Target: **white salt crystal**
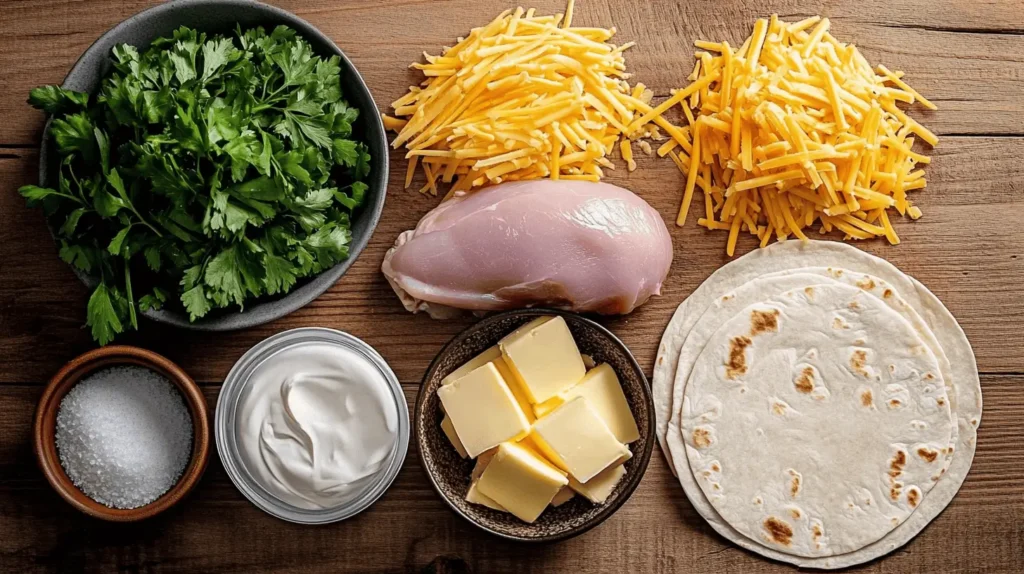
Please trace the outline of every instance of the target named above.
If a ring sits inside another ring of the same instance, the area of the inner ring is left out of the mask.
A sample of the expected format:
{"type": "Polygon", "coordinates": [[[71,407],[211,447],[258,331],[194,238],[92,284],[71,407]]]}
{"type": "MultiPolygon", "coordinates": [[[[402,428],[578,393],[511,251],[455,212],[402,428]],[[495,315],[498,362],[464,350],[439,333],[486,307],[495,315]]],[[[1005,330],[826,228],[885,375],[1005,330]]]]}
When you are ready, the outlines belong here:
{"type": "Polygon", "coordinates": [[[75,485],[91,498],[109,507],[127,509],[140,507],[153,501],[166,492],[177,482],[189,461],[192,444],[192,421],[180,392],[164,377],[146,368],[135,366],[123,366],[101,370],[83,379],[70,390],[62,401],[57,416],[56,443],[62,466],[75,485]]]}

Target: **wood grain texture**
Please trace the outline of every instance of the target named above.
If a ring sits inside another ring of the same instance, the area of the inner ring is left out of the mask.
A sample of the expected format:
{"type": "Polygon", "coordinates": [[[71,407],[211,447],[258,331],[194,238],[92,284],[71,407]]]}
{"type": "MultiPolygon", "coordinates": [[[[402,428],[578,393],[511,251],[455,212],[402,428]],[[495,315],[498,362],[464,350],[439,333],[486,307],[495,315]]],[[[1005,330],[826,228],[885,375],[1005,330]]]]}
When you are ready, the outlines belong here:
{"type": "MultiPolygon", "coordinates": [[[[294,526],[262,514],[234,489],[215,457],[199,488],[180,508],[139,526],[106,525],[77,514],[48,488],[31,455],[30,421],[44,381],[67,360],[93,346],[82,326],[87,293],[57,256],[40,214],[27,209],[14,190],[36,180],[36,148],[44,118],[23,103],[31,86],[59,82],[81,52],[107,28],[155,2],[141,0],[0,0],[0,267],[0,572],[67,571],[253,572],[262,571],[416,572],[442,554],[462,557],[475,572],[771,572],[791,569],[755,557],[718,538],[693,510],[658,453],[636,494],[609,522],[579,538],[547,547],[519,546],[484,535],[448,510],[430,487],[413,451],[393,488],[371,510],[348,522],[317,528],[294,526]]],[[[663,97],[691,71],[694,38],[741,42],[755,18],[775,12],[791,20],[818,13],[832,18],[835,36],[858,44],[870,61],[906,70],[908,81],[940,106],[936,112],[910,112],[943,137],[927,170],[928,188],[914,195],[926,216],[918,222],[896,222],[903,244],[894,248],[875,241],[858,246],[891,261],[932,289],[960,321],[972,343],[983,375],[985,410],[974,468],[953,504],[913,542],[891,556],[861,568],[866,572],[1011,572],[1024,570],[1024,341],[1024,45],[1024,6],[1017,0],[870,0],[670,1],[577,0],[579,25],[617,25],[620,40],[640,43],[626,57],[633,75],[663,97]]],[[[405,313],[378,270],[392,240],[437,203],[400,187],[406,160],[394,156],[387,206],[372,241],[340,283],[309,306],[274,323],[228,335],[185,333],[150,324],[124,341],[164,353],[204,384],[212,408],[220,381],[243,351],[268,335],[296,326],[321,325],[348,331],[375,346],[396,371],[412,404],[422,374],[440,347],[473,319],[439,322],[405,313]]],[[[434,53],[511,5],[503,0],[285,0],[275,3],[302,16],[333,38],[361,70],[382,111],[419,78],[405,67],[425,50],[434,53]]],[[[726,260],[724,233],[708,233],[691,222],[684,228],[671,226],[676,258],[664,292],[630,316],[603,321],[630,346],[649,375],[661,332],[677,304],[726,260]]],[[[606,180],[638,192],[670,222],[676,215],[683,179],[670,161],[638,156],[639,169],[628,175],[621,167],[606,180]]],[[[543,12],[561,12],[563,0],[528,2],[543,12]]],[[[754,247],[745,237],[739,251],[754,247]]]]}

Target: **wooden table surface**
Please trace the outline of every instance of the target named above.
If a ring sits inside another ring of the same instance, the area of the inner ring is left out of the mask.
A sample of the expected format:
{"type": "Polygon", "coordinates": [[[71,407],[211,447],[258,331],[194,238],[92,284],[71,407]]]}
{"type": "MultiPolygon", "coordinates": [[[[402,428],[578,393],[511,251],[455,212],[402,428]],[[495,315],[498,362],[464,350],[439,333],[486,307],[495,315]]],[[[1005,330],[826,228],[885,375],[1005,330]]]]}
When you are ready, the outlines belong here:
{"type": "MultiPolygon", "coordinates": [[[[428,485],[413,447],[396,483],[373,508],[350,521],[322,527],[293,526],[264,514],[244,499],[227,478],[215,455],[198,489],[180,507],[141,525],[104,524],[79,514],[54,494],[37,468],[30,446],[30,422],[44,382],[65,362],[94,345],[82,327],[87,293],[56,254],[40,213],[27,209],[15,189],[36,180],[37,152],[44,116],[24,104],[30,87],[59,82],[79,55],[105,30],[154,2],[147,0],[0,0],[0,571],[274,571],[417,572],[441,555],[461,559],[475,572],[769,572],[789,569],[740,550],[716,535],[693,510],[657,451],[641,485],[626,505],[605,524],[576,539],[549,546],[519,546],[482,534],[450,511],[428,485]]],[[[984,391],[985,410],[973,469],[956,499],[919,537],[892,555],[862,567],[871,572],[1008,572],[1024,570],[1024,115],[1024,4],[1017,0],[643,1],[579,0],[576,23],[618,27],[618,42],[639,42],[626,56],[629,69],[661,98],[682,84],[692,68],[693,39],[743,41],[756,18],[776,12],[787,21],[818,14],[831,18],[838,39],[856,43],[871,62],[906,71],[908,81],[940,107],[934,113],[915,108],[912,113],[942,138],[927,172],[929,187],[914,196],[926,215],[920,221],[896,223],[903,244],[894,248],[875,240],[858,246],[896,264],[932,289],[959,320],[974,346],[984,391]]],[[[437,201],[402,189],[405,160],[392,154],[388,204],[371,243],[341,282],[306,308],[268,325],[229,334],[198,334],[144,324],[144,333],[124,339],[171,357],[203,384],[212,412],[220,382],[236,359],[255,342],[287,328],[316,325],[346,330],[374,345],[394,368],[412,404],[425,368],[442,345],[471,321],[440,322],[406,313],[378,271],[383,255],[398,233],[413,226],[437,201]]],[[[362,72],[381,109],[419,79],[406,67],[426,50],[434,53],[511,5],[507,0],[281,0],[278,4],[304,18],[333,38],[362,72]]],[[[663,328],[679,302],[725,261],[723,232],[708,233],[692,224],[672,230],[676,258],[664,292],[630,316],[604,321],[630,346],[649,375],[663,328]]],[[[634,190],[672,222],[680,200],[683,178],[668,159],[639,157],[639,170],[627,175],[621,167],[607,180],[634,190]]],[[[539,0],[533,4],[544,14],[564,10],[562,0],[539,0]]]]}

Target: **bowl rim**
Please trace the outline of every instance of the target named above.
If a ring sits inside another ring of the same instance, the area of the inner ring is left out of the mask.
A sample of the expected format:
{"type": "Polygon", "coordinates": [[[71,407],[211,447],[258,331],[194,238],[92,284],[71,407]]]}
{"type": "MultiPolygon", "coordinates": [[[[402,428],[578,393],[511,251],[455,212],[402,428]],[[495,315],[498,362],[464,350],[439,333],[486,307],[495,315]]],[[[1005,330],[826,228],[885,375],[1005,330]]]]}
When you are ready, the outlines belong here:
{"type": "Polygon", "coordinates": [[[63,499],[78,510],[92,517],[112,522],[135,522],[155,516],[174,506],[193,490],[204,473],[209,459],[210,433],[207,403],[200,388],[188,374],[166,357],[142,348],[124,345],[110,345],[83,353],[65,364],[49,381],[37,406],[33,424],[33,446],[39,467],[48,482],[63,499]],[[61,465],[55,442],[56,419],[62,399],[82,378],[106,367],[130,364],[148,368],[164,376],[181,393],[192,422],[192,450],[189,461],[177,482],[166,492],[150,503],[133,509],[121,509],[108,507],[90,498],[74,484],[61,465]]]}
{"type": "MultiPolygon", "coordinates": [[[[244,309],[192,323],[185,314],[164,309],[141,311],[140,315],[150,320],[180,328],[203,332],[232,331],[261,325],[284,317],[306,306],[335,285],[364,251],[377,227],[384,209],[389,179],[389,145],[377,103],[358,69],[330,37],[304,19],[289,11],[254,0],[176,0],[156,5],[131,15],[102,34],[79,56],[62,81],[61,87],[75,89],[68,85],[71,78],[85,69],[87,59],[107,56],[105,47],[113,37],[166,13],[212,6],[231,8],[245,7],[265,13],[269,18],[291,27],[307,39],[315,38],[341,59],[343,72],[348,70],[351,82],[367,99],[371,109],[360,109],[360,119],[367,122],[367,144],[376,139],[380,149],[379,168],[375,165],[369,182],[371,203],[363,206],[357,218],[366,221],[366,232],[349,243],[349,256],[332,267],[308,278],[305,283],[282,296],[265,301],[251,302],[244,309]]],[[[48,142],[52,117],[47,117],[40,142],[38,177],[40,185],[49,178],[48,142]]],[[[69,265],[80,281],[90,290],[95,286],[95,278],[69,265]]],[[[52,236],[54,230],[47,221],[52,236]]]]}
{"type": "Polygon", "coordinates": [[[483,531],[507,540],[530,544],[553,543],[578,536],[603,523],[622,507],[631,497],[643,479],[652,456],[655,437],[653,420],[654,406],[650,384],[641,366],[624,342],[607,328],[594,320],[578,313],[558,309],[540,308],[529,308],[501,312],[490,315],[461,331],[445,344],[432,361],[424,374],[417,396],[413,425],[417,449],[421,459],[420,465],[434,490],[452,511],[483,531]],[[649,422],[644,440],[645,448],[637,459],[636,471],[628,479],[620,496],[613,502],[604,506],[594,518],[578,527],[555,534],[532,537],[509,534],[480,523],[465,513],[444,494],[429,464],[422,463],[425,439],[419,431],[421,419],[426,416],[425,409],[428,394],[424,392],[428,382],[437,369],[441,359],[479,329],[508,317],[533,316],[554,315],[581,322],[609,339],[613,345],[621,350],[640,379],[641,393],[646,403],[649,422]]]}

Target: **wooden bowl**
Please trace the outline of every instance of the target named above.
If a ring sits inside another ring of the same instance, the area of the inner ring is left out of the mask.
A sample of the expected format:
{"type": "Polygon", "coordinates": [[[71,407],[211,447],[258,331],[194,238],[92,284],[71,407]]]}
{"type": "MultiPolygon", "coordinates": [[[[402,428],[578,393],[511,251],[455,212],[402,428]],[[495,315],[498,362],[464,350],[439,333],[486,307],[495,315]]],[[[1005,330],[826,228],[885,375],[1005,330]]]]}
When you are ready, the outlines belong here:
{"type": "Polygon", "coordinates": [[[112,522],[131,522],[145,519],[156,515],[176,504],[196,486],[204,471],[208,462],[210,432],[205,398],[196,383],[178,366],[163,356],[141,348],[129,346],[107,346],[84,353],[68,363],[50,380],[37,407],[33,433],[34,449],[42,471],[51,485],[68,503],[88,515],[112,522]],[[191,458],[177,483],[169,490],[151,503],[134,509],[118,509],[108,507],[93,500],[76,487],[62,467],[55,443],[56,419],[60,404],[67,392],[84,377],[100,369],[119,365],[138,365],[161,374],[178,388],[191,415],[193,430],[193,441],[191,458]]]}
{"type": "Polygon", "coordinates": [[[505,312],[488,317],[459,334],[443,348],[426,373],[417,400],[414,425],[422,466],[434,488],[455,512],[483,530],[507,539],[524,542],[553,542],[579,535],[606,520],[627,501],[641,481],[650,459],[654,442],[654,412],[651,390],[640,366],[625,345],[612,333],[594,321],[570,312],[540,309],[505,312]],[[564,318],[581,352],[593,357],[596,363],[609,363],[617,374],[640,433],[640,439],[628,445],[634,456],[625,463],[627,473],[604,504],[593,504],[579,495],[559,507],[546,509],[534,524],[527,524],[512,515],[469,503],[465,499],[475,461],[461,458],[439,427],[443,416],[437,390],[445,376],[525,323],[544,315],[558,315],[564,318]]]}

